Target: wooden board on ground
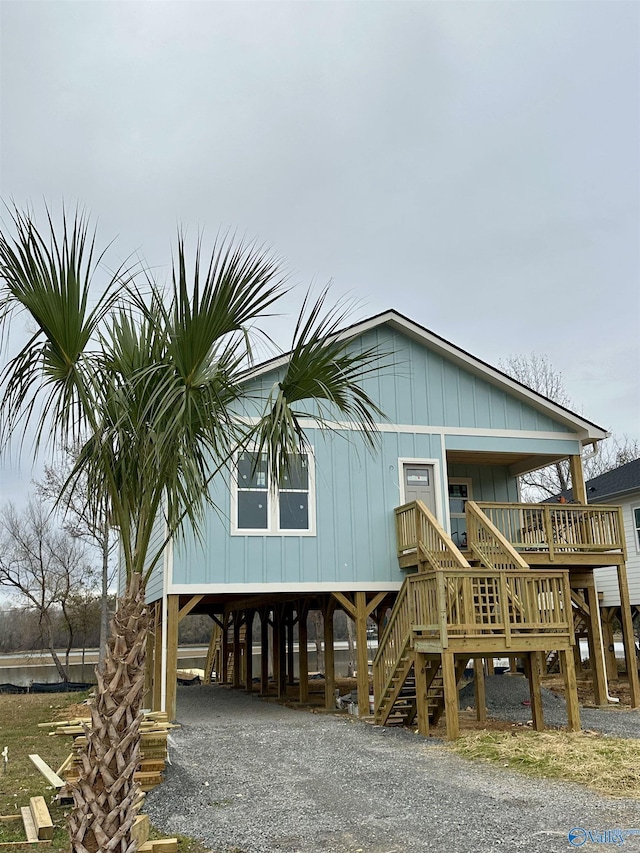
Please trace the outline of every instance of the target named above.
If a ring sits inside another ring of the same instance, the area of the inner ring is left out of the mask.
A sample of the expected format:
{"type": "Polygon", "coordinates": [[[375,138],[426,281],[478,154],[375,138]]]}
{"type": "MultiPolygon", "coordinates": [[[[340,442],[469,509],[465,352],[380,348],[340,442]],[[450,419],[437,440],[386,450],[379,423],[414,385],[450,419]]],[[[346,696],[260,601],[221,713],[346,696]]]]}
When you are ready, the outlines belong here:
{"type": "Polygon", "coordinates": [[[43,796],[31,797],[29,807],[37,832],[38,840],[52,839],[53,835],[53,823],[46,803],[43,796]]]}
{"type": "Polygon", "coordinates": [[[28,843],[34,843],[39,841],[38,832],[29,807],[21,807],[21,814],[26,837],[28,843]]]}
{"type": "Polygon", "coordinates": [[[58,790],[62,788],[64,784],[64,780],[37,754],[30,754],[28,757],[51,786],[58,790]]]}
{"type": "Polygon", "coordinates": [[[177,853],[177,838],[168,838],[164,839],[149,841],[138,847],[138,853],[177,853]]]}
{"type": "Polygon", "coordinates": [[[148,814],[139,814],[136,818],[131,831],[131,835],[137,842],[138,849],[148,841],[150,826],[148,814]]]}

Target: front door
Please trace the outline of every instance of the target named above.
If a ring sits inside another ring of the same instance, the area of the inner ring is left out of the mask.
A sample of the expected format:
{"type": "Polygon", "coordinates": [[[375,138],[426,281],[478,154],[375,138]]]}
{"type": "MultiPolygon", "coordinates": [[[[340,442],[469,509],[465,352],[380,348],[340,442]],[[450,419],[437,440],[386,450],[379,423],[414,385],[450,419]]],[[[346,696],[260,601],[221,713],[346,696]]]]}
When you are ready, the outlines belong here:
{"type": "Polygon", "coordinates": [[[434,472],[434,466],[430,464],[422,464],[406,463],[403,468],[405,499],[406,503],[418,500],[422,501],[435,516],[436,512],[434,472]]]}

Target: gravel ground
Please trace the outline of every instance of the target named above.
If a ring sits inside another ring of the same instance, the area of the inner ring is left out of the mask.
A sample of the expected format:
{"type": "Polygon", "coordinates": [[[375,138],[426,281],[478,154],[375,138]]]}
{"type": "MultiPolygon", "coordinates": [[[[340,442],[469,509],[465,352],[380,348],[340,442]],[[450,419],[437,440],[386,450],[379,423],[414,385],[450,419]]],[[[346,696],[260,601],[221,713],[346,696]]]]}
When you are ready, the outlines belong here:
{"type": "MultiPolygon", "coordinates": [[[[500,675],[486,678],[486,706],[490,716],[520,722],[526,722],[531,719],[531,708],[522,702],[529,702],[529,691],[528,682],[523,675],[500,675]]],[[[586,708],[580,709],[582,727],[609,735],[628,738],[640,738],[640,710],[626,710],[613,705],[606,709],[586,708]]],[[[550,726],[567,726],[566,704],[564,698],[542,687],[544,723],[550,726]]],[[[475,708],[474,686],[472,681],[460,691],[460,708],[475,708]]]]}
{"type": "MultiPolygon", "coordinates": [[[[442,748],[439,742],[422,738],[407,731],[375,727],[351,718],[292,710],[242,693],[212,686],[178,688],[178,717],[183,727],[172,732],[167,782],[147,795],[147,809],[154,824],[166,834],[181,833],[202,839],[213,851],[339,853],[421,853],[426,850],[453,853],[482,853],[504,848],[537,853],[571,850],[566,834],[574,826],[589,830],[640,829],[640,803],[598,796],[578,786],[550,780],[534,780],[492,765],[469,762],[442,748]]],[[[639,835],[627,838],[625,850],[640,850],[639,835]]]]}

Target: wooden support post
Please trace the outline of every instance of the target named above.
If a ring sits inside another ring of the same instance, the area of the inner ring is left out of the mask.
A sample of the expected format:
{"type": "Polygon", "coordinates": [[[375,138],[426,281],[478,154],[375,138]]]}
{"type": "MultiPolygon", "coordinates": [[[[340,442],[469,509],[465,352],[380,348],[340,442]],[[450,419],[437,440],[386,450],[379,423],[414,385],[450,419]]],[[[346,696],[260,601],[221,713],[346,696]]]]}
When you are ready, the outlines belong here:
{"type": "Polygon", "coordinates": [[[609,681],[618,679],[617,663],[615,653],[613,629],[613,620],[615,612],[615,608],[602,608],[601,612],[602,632],[605,656],[605,660],[607,675],[609,681]]]}
{"type": "Polygon", "coordinates": [[[225,612],[223,619],[222,638],[222,644],[221,648],[222,654],[222,668],[221,666],[222,683],[228,683],[229,646],[229,627],[230,617],[228,612],[225,612]]]}
{"type": "Polygon", "coordinates": [[[580,716],[573,656],[571,651],[565,649],[559,651],[560,662],[564,678],[566,706],[567,705],[568,727],[570,731],[580,731],[580,716]]]}
{"type": "Polygon", "coordinates": [[[245,684],[247,692],[251,693],[253,690],[253,626],[255,610],[250,609],[246,611],[245,624],[245,647],[244,651],[245,671],[245,684]]]}
{"type": "Polygon", "coordinates": [[[532,652],[527,655],[527,675],[529,682],[530,700],[531,706],[533,727],[537,731],[544,731],[544,721],[540,677],[540,655],[536,652],[532,652]]]}
{"type": "Polygon", "coordinates": [[[581,456],[579,454],[570,456],[570,470],[573,495],[574,500],[581,504],[587,504],[587,497],[581,456]]]}
{"type": "Polygon", "coordinates": [[[269,608],[263,608],[260,610],[261,628],[261,674],[260,693],[264,696],[268,694],[269,678],[269,638],[268,634],[269,624],[269,608]]]}
{"type": "Polygon", "coordinates": [[[163,628],[161,620],[161,604],[158,600],[155,604],[154,633],[154,664],[152,709],[155,711],[161,711],[162,672],[162,632],[163,628]]]}
{"type": "Polygon", "coordinates": [[[177,682],[178,627],[179,595],[169,595],[167,599],[167,647],[166,670],[166,710],[169,721],[175,720],[176,716],[177,682]]]}
{"type": "Polygon", "coordinates": [[[417,711],[417,723],[419,733],[425,737],[429,737],[429,716],[428,697],[427,676],[426,672],[427,664],[427,659],[425,655],[416,653],[414,663],[417,711]]]}
{"type": "Polygon", "coordinates": [[[633,627],[625,562],[621,562],[617,568],[620,599],[620,617],[623,635],[627,675],[630,689],[631,707],[636,708],[640,707],[640,687],[638,675],[638,661],[636,655],[633,627]]]}
{"type": "Polygon", "coordinates": [[[476,710],[476,717],[479,722],[486,722],[486,697],[484,671],[484,658],[474,657],[474,686],[476,710]]]}
{"type": "Polygon", "coordinates": [[[298,637],[299,657],[299,699],[300,703],[307,703],[309,699],[308,682],[308,628],[307,624],[308,612],[308,607],[307,602],[303,601],[298,604],[298,637]]]}
{"type": "Polygon", "coordinates": [[[278,608],[280,622],[279,641],[279,675],[277,691],[278,697],[285,698],[287,694],[287,675],[286,671],[287,653],[287,641],[286,620],[285,616],[286,612],[285,606],[278,608]]]}
{"type": "Polygon", "coordinates": [[[600,620],[600,613],[597,592],[593,584],[585,589],[587,603],[589,608],[589,633],[588,638],[593,689],[596,705],[607,705],[607,678],[602,653],[603,644],[600,620]]]}
{"type": "Polygon", "coordinates": [[[281,618],[281,609],[279,605],[276,605],[273,610],[272,637],[272,671],[278,697],[281,697],[281,679],[280,675],[281,663],[280,648],[281,650],[281,633],[282,629],[281,618]]]}
{"type": "Polygon", "coordinates": [[[453,740],[459,738],[459,702],[455,669],[454,653],[447,651],[442,651],[442,664],[444,692],[447,740],[453,740]]]}
{"type": "Polygon", "coordinates": [[[491,676],[495,675],[495,671],[494,658],[487,658],[487,676],[491,676]]]}
{"type": "Polygon", "coordinates": [[[368,663],[367,634],[367,613],[366,592],[355,592],[356,624],[357,677],[358,703],[358,713],[361,718],[369,715],[369,686],[368,663]]]}
{"type": "Polygon", "coordinates": [[[335,683],[334,630],[333,623],[334,619],[335,603],[331,596],[327,596],[325,600],[323,609],[324,627],[324,644],[325,680],[325,708],[329,710],[335,709],[335,683]]]}
{"type": "Polygon", "coordinates": [[[240,642],[241,612],[236,610],[233,614],[233,688],[239,688],[241,683],[241,671],[242,667],[241,658],[241,644],[240,642]]]}
{"type": "Polygon", "coordinates": [[[287,628],[287,685],[294,685],[295,681],[294,664],[294,611],[293,606],[289,605],[287,609],[287,618],[286,622],[287,628]]]}

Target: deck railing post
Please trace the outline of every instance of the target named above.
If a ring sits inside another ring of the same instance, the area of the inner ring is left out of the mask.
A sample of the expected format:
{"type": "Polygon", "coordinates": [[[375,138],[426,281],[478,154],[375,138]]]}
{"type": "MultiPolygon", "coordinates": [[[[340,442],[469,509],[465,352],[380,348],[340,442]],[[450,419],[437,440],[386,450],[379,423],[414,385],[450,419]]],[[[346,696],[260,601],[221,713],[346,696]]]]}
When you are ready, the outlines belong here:
{"type": "Polygon", "coordinates": [[[548,545],[549,557],[550,562],[553,562],[555,558],[554,535],[553,527],[551,517],[551,511],[549,506],[545,505],[542,507],[543,515],[543,528],[545,537],[548,545]]]}
{"type": "Polygon", "coordinates": [[[447,613],[447,598],[445,586],[445,576],[443,571],[437,571],[436,574],[438,607],[438,621],[440,633],[441,644],[443,649],[448,648],[447,613]]]}
{"type": "Polygon", "coordinates": [[[499,578],[498,576],[500,595],[500,600],[501,612],[504,624],[505,640],[506,649],[511,647],[511,628],[508,601],[508,596],[506,576],[504,572],[499,572],[499,578]]]}

